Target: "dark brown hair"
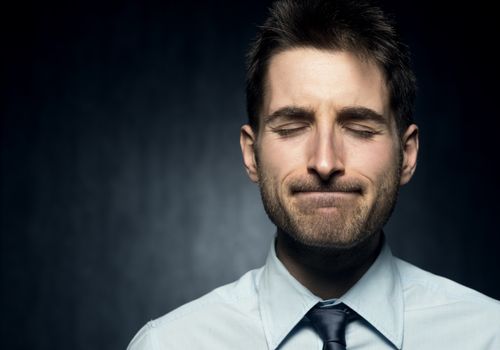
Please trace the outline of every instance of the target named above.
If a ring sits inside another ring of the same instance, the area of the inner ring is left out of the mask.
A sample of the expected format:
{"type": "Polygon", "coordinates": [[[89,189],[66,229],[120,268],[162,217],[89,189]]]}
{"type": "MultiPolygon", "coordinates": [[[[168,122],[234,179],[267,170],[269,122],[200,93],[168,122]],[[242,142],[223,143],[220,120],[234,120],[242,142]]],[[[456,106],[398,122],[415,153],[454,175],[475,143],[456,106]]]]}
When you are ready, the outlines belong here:
{"type": "Polygon", "coordinates": [[[303,47],[340,51],[349,51],[364,59],[370,60],[379,66],[384,74],[390,96],[390,105],[396,120],[396,124],[401,134],[413,121],[413,113],[416,90],[415,77],[410,67],[409,53],[407,47],[401,43],[392,21],[377,7],[364,0],[278,0],[271,5],[269,15],[264,24],[259,29],[257,36],[250,46],[247,56],[246,94],[248,119],[250,126],[257,131],[265,92],[265,83],[269,62],[272,56],[289,49],[303,47]]]}

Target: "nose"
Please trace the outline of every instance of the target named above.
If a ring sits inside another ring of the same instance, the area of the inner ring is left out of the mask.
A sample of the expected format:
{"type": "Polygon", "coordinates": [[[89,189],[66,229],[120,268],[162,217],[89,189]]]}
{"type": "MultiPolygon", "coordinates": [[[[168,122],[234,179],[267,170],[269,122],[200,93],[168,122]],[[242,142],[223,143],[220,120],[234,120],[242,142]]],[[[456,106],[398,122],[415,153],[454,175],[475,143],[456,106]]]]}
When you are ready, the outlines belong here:
{"type": "Polygon", "coordinates": [[[345,168],[343,158],[343,145],[340,137],[336,137],[333,128],[325,128],[322,130],[317,130],[311,138],[308,157],[308,170],[316,174],[324,181],[328,181],[335,174],[344,172],[345,168]]]}

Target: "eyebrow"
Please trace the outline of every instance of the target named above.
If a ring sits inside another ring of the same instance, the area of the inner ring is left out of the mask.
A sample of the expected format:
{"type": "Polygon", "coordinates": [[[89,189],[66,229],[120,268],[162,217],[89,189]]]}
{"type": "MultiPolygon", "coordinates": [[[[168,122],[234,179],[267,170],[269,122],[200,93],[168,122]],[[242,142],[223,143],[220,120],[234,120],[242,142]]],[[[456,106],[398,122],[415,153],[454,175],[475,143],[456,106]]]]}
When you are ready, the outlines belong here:
{"type": "Polygon", "coordinates": [[[285,106],[275,111],[269,115],[264,117],[264,124],[268,124],[273,122],[278,119],[283,118],[283,119],[300,120],[310,120],[314,119],[315,114],[313,110],[308,108],[293,106],[285,106]]]}
{"type": "Polygon", "coordinates": [[[389,124],[389,120],[381,114],[367,107],[354,106],[352,107],[346,107],[342,108],[337,117],[337,122],[344,123],[350,121],[368,121],[373,122],[380,125],[385,126],[389,124]]]}
{"type": "MultiPolygon", "coordinates": [[[[380,125],[388,125],[388,119],[381,114],[367,107],[355,106],[349,106],[341,109],[337,117],[337,122],[342,123],[350,121],[370,121],[380,125]]],[[[264,117],[264,124],[269,124],[280,118],[294,120],[313,120],[315,113],[312,109],[303,107],[293,106],[285,106],[264,117]]]]}

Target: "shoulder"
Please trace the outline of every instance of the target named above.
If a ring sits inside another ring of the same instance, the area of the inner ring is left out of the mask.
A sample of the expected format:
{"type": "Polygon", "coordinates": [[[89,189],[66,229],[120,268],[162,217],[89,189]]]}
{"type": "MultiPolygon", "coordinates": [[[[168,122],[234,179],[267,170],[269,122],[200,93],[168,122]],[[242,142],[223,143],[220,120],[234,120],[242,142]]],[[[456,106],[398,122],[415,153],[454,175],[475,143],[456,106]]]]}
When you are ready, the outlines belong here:
{"type": "Polygon", "coordinates": [[[492,308],[500,312],[500,302],[477,291],[444,277],[426,271],[400,259],[396,258],[396,265],[399,271],[404,293],[410,301],[417,299],[419,303],[425,302],[424,305],[435,306],[442,304],[457,303],[470,303],[492,308]]]}
{"type": "Polygon", "coordinates": [[[159,318],[148,322],[135,336],[129,344],[128,350],[150,350],[164,348],[186,348],[191,345],[194,340],[187,336],[196,333],[202,338],[223,331],[229,326],[233,328],[237,325],[251,325],[256,323],[254,319],[259,316],[257,290],[262,268],[248,272],[236,281],[217,288],[201,297],[179,307],[159,318]]]}
{"type": "Polygon", "coordinates": [[[446,330],[451,335],[481,329],[485,338],[495,339],[495,342],[500,341],[500,302],[477,291],[446,278],[428,272],[402,260],[396,258],[395,262],[400,275],[404,298],[406,321],[409,325],[416,324],[436,324],[446,325],[446,330]]]}

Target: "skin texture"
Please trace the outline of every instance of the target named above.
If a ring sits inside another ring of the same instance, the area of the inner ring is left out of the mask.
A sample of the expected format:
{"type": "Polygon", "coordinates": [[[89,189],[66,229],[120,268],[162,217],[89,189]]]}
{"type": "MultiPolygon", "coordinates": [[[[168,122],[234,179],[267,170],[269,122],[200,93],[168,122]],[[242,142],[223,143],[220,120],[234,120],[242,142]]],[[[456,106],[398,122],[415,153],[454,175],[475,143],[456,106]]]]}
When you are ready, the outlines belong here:
{"type": "Polygon", "coordinates": [[[381,231],[395,205],[399,187],[410,180],[415,170],[418,150],[418,127],[412,123],[402,136],[398,132],[389,105],[389,95],[383,74],[377,66],[348,52],[318,50],[311,48],[295,48],[277,54],[271,58],[268,70],[266,92],[258,131],[254,131],[248,124],[241,128],[240,139],[245,167],[251,180],[258,183],[266,212],[278,229],[276,248],[278,257],[296,279],[317,295],[325,299],[340,296],[362,276],[377,256],[381,241],[381,231]]]}

